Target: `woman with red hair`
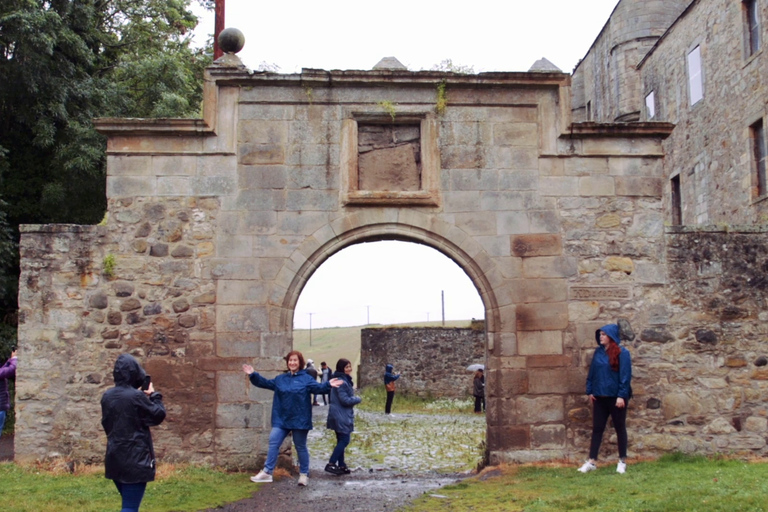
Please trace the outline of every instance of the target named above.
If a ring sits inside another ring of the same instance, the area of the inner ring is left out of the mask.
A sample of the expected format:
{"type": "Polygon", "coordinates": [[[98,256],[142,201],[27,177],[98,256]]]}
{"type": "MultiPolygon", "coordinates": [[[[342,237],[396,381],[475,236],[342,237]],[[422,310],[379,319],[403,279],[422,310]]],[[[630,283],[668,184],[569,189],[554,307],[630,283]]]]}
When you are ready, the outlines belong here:
{"type": "Polygon", "coordinates": [[[300,467],[299,486],[308,486],[308,481],[310,460],[306,442],[309,430],[313,429],[312,420],[312,407],[311,394],[328,393],[332,387],[339,387],[343,382],[337,378],[321,384],[306,372],[304,358],[300,351],[293,350],[285,356],[287,371],[272,379],[268,379],[255,372],[253,366],[245,364],[242,367],[253,386],[274,391],[271,416],[271,430],[269,438],[269,447],[264,469],[249,479],[256,483],[273,482],[272,474],[277,462],[280,447],[290,432],[294,443],[300,467]]]}
{"type": "Polygon", "coordinates": [[[627,436],[626,425],[627,404],[632,395],[631,388],[631,357],[629,351],[620,345],[619,326],[615,324],[608,324],[596,331],[595,335],[598,346],[593,356],[586,383],[586,392],[593,405],[593,425],[589,458],[578,470],[583,473],[597,469],[596,464],[598,454],[608,417],[612,419],[616,431],[619,450],[619,462],[617,466],[617,473],[626,473],[627,436]]]}

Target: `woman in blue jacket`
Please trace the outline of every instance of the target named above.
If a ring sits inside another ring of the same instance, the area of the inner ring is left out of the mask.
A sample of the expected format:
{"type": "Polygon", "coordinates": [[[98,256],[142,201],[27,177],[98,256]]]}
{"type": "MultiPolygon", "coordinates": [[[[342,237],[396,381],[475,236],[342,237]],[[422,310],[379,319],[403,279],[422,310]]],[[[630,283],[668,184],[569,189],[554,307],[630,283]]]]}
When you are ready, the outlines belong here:
{"type": "Polygon", "coordinates": [[[353,407],[361,402],[361,398],[354,395],[352,376],[352,366],[349,360],[343,358],[338,360],[333,377],[343,381],[343,385],[331,390],[329,414],[327,420],[327,428],[334,430],[336,434],[337,443],[326,467],[325,471],[336,475],[349,474],[349,470],[344,459],[345,450],[350,441],[351,433],[354,429],[354,412],[353,407]]]}
{"type": "Polygon", "coordinates": [[[590,448],[589,459],[578,470],[583,473],[597,469],[596,463],[601,442],[608,418],[610,416],[617,434],[620,461],[617,466],[617,473],[626,473],[627,436],[626,425],[627,404],[631,396],[631,356],[627,349],[620,346],[619,327],[615,324],[608,324],[596,331],[595,335],[598,346],[593,356],[586,383],[586,391],[593,405],[593,427],[590,448]]]}
{"type": "Polygon", "coordinates": [[[323,384],[319,383],[304,370],[305,362],[300,351],[291,351],[285,358],[288,371],[272,379],[267,379],[256,373],[251,365],[243,365],[243,371],[247,374],[252,385],[274,391],[271,418],[271,430],[269,440],[269,447],[264,469],[250,479],[255,483],[272,482],[272,474],[277,462],[280,447],[289,433],[291,433],[299,461],[300,471],[298,485],[304,486],[308,485],[309,462],[309,453],[306,442],[308,433],[312,428],[312,407],[311,394],[328,393],[332,387],[339,387],[343,381],[333,379],[323,384]]]}

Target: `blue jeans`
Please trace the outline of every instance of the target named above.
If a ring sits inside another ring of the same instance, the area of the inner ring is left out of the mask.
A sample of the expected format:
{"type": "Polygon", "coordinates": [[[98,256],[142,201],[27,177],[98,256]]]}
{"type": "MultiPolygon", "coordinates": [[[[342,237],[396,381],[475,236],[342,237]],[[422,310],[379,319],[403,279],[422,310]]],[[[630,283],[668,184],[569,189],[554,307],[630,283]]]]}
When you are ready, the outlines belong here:
{"type": "Polygon", "coordinates": [[[122,508],[120,512],[138,512],[142,500],[146,489],[146,482],[129,484],[114,481],[115,484],[122,498],[122,508]]]}
{"type": "Polygon", "coordinates": [[[0,411],[0,437],[2,434],[7,415],[7,411],[3,410],[4,411],[0,411]]]}
{"type": "Polygon", "coordinates": [[[308,430],[290,430],[277,427],[273,427],[270,433],[269,440],[269,448],[266,462],[265,463],[265,472],[272,474],[276,465],[280,447],[289,433],[292,433],[293,441],[298,457],[301,474],[309,474],[309,452],[307,448],[307,440],[308,430]]]}
{"type": "Polygon", "coordinates": [[[346,465],[344,460],[345,448],[350,444],[351,433],[346,433],[336,432],[337,443],[331,456],[329,462],[332,464],[337,464],[338,466],[345,467],[346,465]]]}

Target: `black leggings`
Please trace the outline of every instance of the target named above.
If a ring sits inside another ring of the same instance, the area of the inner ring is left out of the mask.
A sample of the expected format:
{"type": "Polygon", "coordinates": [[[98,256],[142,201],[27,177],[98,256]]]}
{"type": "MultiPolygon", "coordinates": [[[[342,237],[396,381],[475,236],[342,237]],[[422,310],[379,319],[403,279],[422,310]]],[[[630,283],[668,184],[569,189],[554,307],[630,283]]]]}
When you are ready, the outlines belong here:
{"type": "Polygon", "coordinates": [[[390,414],[391,410],[392,403],[395,393],[395,391],[387,391],[386,393],[387,395],[385,409],[385,414],[390,414]]]}
{"type": "Polygon", "coordinates": [[[626,459],[627,449],[627,440],[626,421],[627,409],[629,400],[625,398],[625,407],[619,409],[615,404],[618,397],[594,397],[597,399],[593,402],[593,427],[589,457],[593,460],[597,460],[600,446],[605,428],[607,424],[608,418],[610,416],[617,434],[617,438],[619,450],[619,459],[626,459]]]}

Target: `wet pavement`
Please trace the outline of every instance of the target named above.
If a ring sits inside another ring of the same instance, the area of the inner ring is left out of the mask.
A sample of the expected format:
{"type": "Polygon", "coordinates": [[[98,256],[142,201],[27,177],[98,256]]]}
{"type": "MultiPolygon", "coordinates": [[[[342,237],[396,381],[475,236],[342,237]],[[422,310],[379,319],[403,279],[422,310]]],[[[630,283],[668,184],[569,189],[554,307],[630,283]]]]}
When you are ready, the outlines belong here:
{"type": "MultiPolygon", "coordinates": [[[[309,486],[297,487],[297,476],[277,478],[274,483],[250,484],[261,489],[251,498],[207,511],[242,512],[271,512],[305,510],[316,507],[337,512],[391,512],[406,505],[429,490],[439,494],[439,488],[457,482],[471,474],[465,461],[454,462],[455,471],[446,473],[455,452],[432,445],[426,448],[429,453],[420,451],[425,446],[415,433],[425,425],[441,429],[461,430],[460,422],[484,431],[485,419],[468,417],[457,422],[455,416],[449,419],[428,415],[388,415],[356,411],[356,427],[364,423],[364,429],[381,430],[393,430],[398,441],[389,440],[379,432],[371,436],[364,431],[353,437],[347,452],[347,462],[353,470],[350,475],[336,476],[323,471],[333,445],[332,432],[324,428],[327,407],[314,407],[313,411],[315,430],[311,431],[308,442],[311,456],[309,486]],[[430,463],[443,469],[439,472],[427,469],[430,463]],[[408,429],[412,435],[403,435],[398,428],[408,429]],[[366,448],[372,437],[378,445],[366,448]],[[378,453],[382,442],[387,454],[378,453]]],[[[442,436],[433,434],[433,438],[442,436]]]]}

